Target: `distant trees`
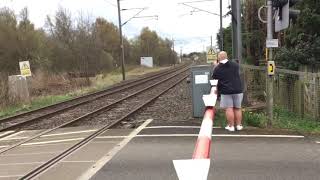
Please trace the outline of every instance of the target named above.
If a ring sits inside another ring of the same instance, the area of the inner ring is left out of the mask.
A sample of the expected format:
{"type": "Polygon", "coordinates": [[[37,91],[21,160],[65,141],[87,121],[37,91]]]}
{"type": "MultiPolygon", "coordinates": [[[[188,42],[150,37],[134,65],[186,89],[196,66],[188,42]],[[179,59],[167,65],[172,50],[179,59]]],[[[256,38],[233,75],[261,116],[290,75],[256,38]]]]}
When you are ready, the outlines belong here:
{"type": "Polygon", "coordinates": [[[35,30],[34,25],[29,21],[28,16],[28,10],[24,8],[21,12],[19,16],[20,21],[17,21],[17,18],[13,11],[7,8],[2,8],[0,11],[0,72],[10,74],[18,72],[18,62],[21,60],[31,59],[36,67],[39,66],[39,59],[43,58],[44,56],[42,49],[45,36],[43,31],[39,30],[35,30]]]}
{"type": "MultiPolygon", "coordinates": [[[[0,70],[1,74],[19,74],[18,62],[24,60],[29,60],[33,70],[37,69],[55,73],[67,72],[96,73],[107,71],[120,66],[120,48],[119,31],[117,26],[100,17],[94,20],[90,17],[82,14],[78,17],[74,17],[65,9],[59,8],[54,17],[47,16],[45,28],[36,29],[29,18],[29,11],[25,8],[17,15],[13,11],[8,8],[0,8],[0,70]]],[[[140,56],[153,56],[156,65],[162,65],[173,64],[177,58],[177,54],[172,49],[172,41],[167,39],[163,39],[155,32],[146,27],[142,29],[141,34],[130,41],[124,36],[125,58],[126,64],[140,64],[140,56]]]]}
{"type": "Polygon", "coordinates": [[[136,58],[137,63],[139,62],[140,58],[140,56],[152,56],[154,59],[154,64],[159,65],[173,64],[175,63],[177,58],[177,54],[171,49],[173,45],[172,41],[168,39],[163,39],[157,35],[156,31],[151,31],[148,27],[144,27],[146,28],[143,28],[140,34],[137,38],[132,41],[133,49],[133,56],[135,60],[136,58]]]}

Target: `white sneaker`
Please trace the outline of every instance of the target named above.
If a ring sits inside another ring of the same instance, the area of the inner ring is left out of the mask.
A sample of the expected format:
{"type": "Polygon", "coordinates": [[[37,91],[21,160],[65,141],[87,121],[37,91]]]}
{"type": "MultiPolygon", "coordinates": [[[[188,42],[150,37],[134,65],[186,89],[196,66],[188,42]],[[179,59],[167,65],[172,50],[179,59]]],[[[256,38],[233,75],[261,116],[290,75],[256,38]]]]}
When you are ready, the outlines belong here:
{"type": "Polygon", "coordinates": [[[243,126],[241,125],[237,125],[236,128],[239,132],[240,131],[243,129],[243,126]]]}
{"type": "Polygon", "coordinates": [[[234,132],[235,130],[234,126],[229,126],[229,125],[225,127],[225,129],[231,132],[234,132]]]}

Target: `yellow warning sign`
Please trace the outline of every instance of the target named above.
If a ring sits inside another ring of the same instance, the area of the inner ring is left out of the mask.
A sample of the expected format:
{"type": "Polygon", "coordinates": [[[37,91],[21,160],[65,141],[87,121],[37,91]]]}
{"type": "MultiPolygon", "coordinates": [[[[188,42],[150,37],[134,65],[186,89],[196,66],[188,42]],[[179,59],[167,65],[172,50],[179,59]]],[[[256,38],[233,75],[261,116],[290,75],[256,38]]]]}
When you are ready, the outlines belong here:
{"type": "Polygon", "coordinates": [[[21,61],[23,62],[19,62],[20,69],[21,75],[26,76],[31,76],[32,74],[31,75],[31,70],[29,61],[21,61]]]}
{"type": "Polygon", "coordinates": [[[275,62],[273,61],[268,61],[268,75],[274,75],[275,74],[275,70],[276,66],[275,68],[275,62]]]}
{"type": "Polygon", "coordinates": [[[212,63],[217,60],[217,56],[213,49],[209,49],[209,51],[207,53],[207,63],[212,63]]]}

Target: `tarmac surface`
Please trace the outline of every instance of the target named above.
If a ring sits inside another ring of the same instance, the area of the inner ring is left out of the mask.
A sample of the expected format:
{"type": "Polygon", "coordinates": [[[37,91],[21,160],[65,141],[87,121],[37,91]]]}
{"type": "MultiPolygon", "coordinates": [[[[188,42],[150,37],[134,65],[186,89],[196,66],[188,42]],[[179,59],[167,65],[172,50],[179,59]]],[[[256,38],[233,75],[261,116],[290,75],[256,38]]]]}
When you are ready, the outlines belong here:
{"type": "MultiPolygon", "coordinates": [[[[240,132],[228,133],[224,130],[220,129],[214,129],[211,150],[211,165],[208,179],[221,180],[258,180],[268,180],[272,179],[277,180],[297,179],[310,180],[319,180],[320,170],[320,145],[313,139],[306,138],[297,134],[285,135],[281,136],[277,135],[263,133],[257,134],[260,130],[253,129],[240,132]]],[[[121,151],[96,174],[91,179],[98,180],[106,179],[115,180],[178,180],[173,164],[171,160],[186,159],[191,158],[199,129],[195,127],[173,127],[154,126],[150,128],[144,129],[121,151]]]]}
{"type": "MultiPolygon", "coordinates": [[[[113,129],[106,132],[79,150],[64,159],[52,168],[40,175],[37,179],[46,179],[50,180],[61,179],[67,180],[71,179],[120,180],[178,180],[172,160],[191,159],[200,126],[185,123],[159,124],[150,120],[136,129],[113,129]]],[[[288,179],[319,180],[320,170],[320,138],[308,138],[292,132],[280,131],[268,131],[252,128],[248,128],[243,131],[230,133],[220,128],[214,128],[213,133],[211,151],[211,165],[208,179],[220,180],[253,180],[288,179]]],[[[77,142],[96,130],[88,127],[79,127],[75,128],[66,128],[8,152],[0,156],[0,179],[16,179],[20,177],[77,142]]],[[[15,142],[33,135],[40,131],[27,131],[15,134],[4,139],[0,139],[0,150],[15,142]]]]}

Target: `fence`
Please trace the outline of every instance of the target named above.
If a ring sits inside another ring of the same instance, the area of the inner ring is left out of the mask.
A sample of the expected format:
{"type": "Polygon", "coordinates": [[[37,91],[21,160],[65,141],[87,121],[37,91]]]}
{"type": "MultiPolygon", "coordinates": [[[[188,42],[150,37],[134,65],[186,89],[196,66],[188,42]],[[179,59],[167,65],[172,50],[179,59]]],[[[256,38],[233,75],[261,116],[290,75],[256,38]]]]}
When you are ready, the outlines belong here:
{"type": "Polygon", "coordinates": [[[8,77],[7,76],[0,73],[0,107],[8,102],[8,86],[7,82],[8,84],[7,79],[8,77]]]}
{"type": "MultiPolygon", "coordinates": [[[[272,77],[274,77],[274,82],[273,86],[274,94],[274,104],[281,107],[285,108],[302,116],[309,116],[320,119],[320,73],[314,73],[288,70],[284,69],[276,69],[276,74],[272,77]]],[[[260,66],[242,65],[242,72],[244,73],[245,85],[245,91],[247,91],[247,99],[249,104],[254,105],[258,103],[262,103],[266,102],[266,68],[260,66]]]]}

